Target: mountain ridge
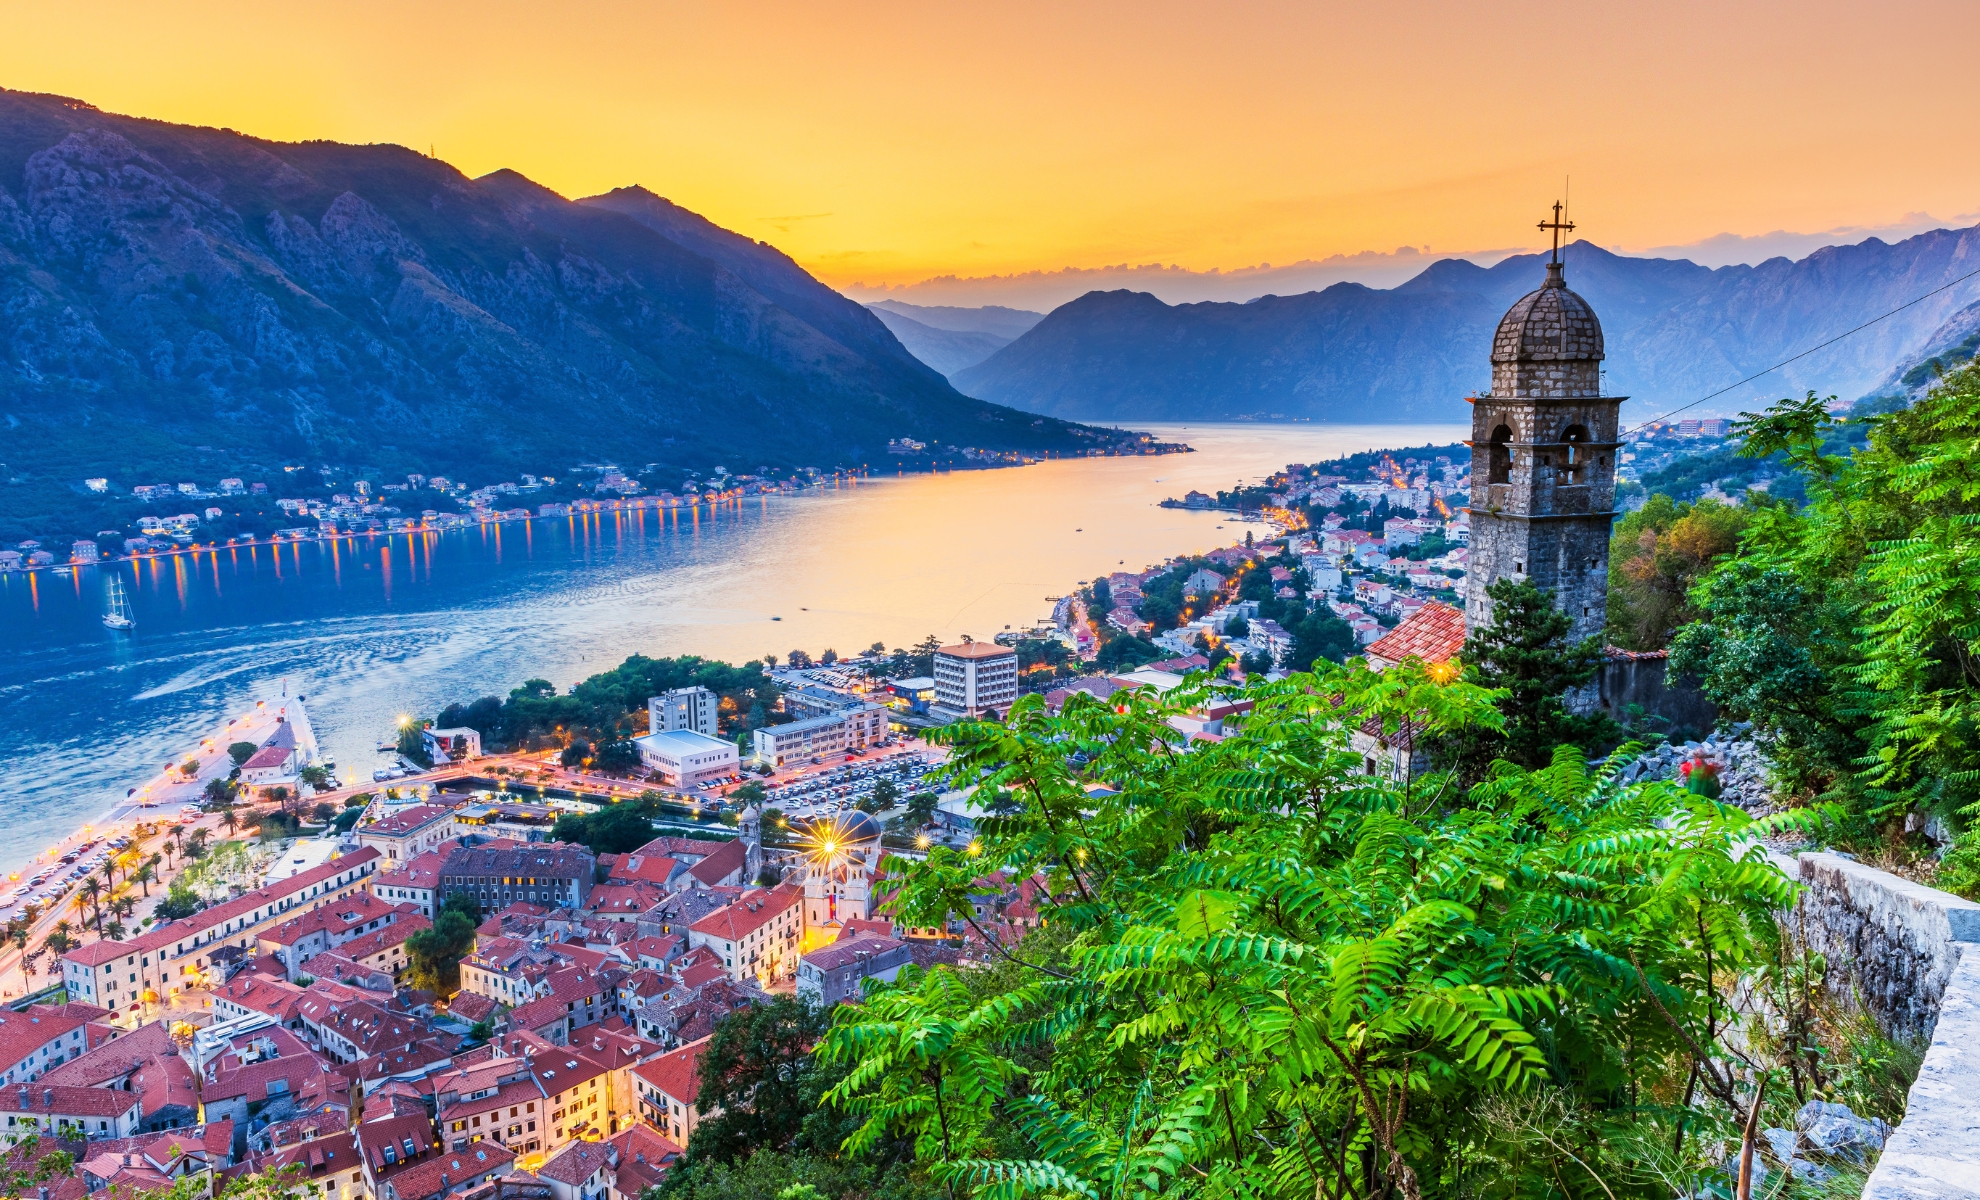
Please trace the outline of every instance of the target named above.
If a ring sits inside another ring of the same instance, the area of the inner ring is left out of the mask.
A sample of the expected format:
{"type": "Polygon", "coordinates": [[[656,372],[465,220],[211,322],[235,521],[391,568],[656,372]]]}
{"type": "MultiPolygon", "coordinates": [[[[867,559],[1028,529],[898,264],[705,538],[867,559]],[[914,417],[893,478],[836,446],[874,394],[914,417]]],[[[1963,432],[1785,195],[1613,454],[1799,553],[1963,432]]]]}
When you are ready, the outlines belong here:
{"type": "Polygon", "coordinates": [[[818,283],[778,251],[725,230],[640,188],[572,201],[510,170],[471,179],[447,164],[399,146],[267,141],[229,131],[116,115],[67,98],[0,90],[0,421],[0,478],[238,474],[250,464],[321,462],[427,472],[561,470],[586,460],[839,466],[879,457],[892,437],[1007,450],[1091,449],[1111,435],[969,399],[906,351],[873,313],[818,283]]]}
{"type": "MultiPolygon", "coordinates": [[[[1545,255],[1517,255],[1486,268],[1458,259],[1441,260],[1396,288],[1384,290],[1348,282],[1296,296],[1170,305],[1146,293],[1094,292],[1061,306],[1009,346],[953,376],[958,387],[972,395],[1032,411],[1085,420],[1136,421],[1278,416],[1343,421],[1461,420],[1463,395],[1489,385],[1489,338],[1505,308],[1540,282],[1545,255]]],[[[1980,227],[1819,250],[1804,259],[1710,268],[1683,260],[1626,258],[1582,241],[1566,247],[1567,282],[1595,306],[1608,338],[1607,389],[1655,408],[1690,402],[1892,310],[1980,264],[1980,227]]],[[[1972,279],[1724,398],[1724,410],[1756,407],[1775,395],[1814,389],[1854,398],[1888,378],[1894,364],[1913,363],[1950,315],[1980,297],[1980,279],[1972,279]]]]}
{"type": "Polygon", "coordinates": [[[947,329],[928,325],[891,309],[869,306],[876,316],[912,355],[947,377],[983,361],[1014,339],[983,331],[947,329]]]}

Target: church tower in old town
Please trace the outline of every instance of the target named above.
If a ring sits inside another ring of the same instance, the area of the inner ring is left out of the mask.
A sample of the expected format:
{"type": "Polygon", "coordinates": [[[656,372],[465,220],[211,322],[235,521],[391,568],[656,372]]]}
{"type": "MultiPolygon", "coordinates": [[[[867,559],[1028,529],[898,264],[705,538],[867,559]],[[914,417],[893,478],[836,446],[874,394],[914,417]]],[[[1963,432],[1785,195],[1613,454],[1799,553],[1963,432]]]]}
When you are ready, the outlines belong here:
{"type": "Polygon", "coordinates": [[[1620,397],[1602,396],[1603,332],[1591,305],[1564,284],[1560,237],[1575,226],[1562,222],[1558,203],[1552,220],[1539,226],[1554,233],[1554,247],[1542,286],[1513,303],[1497,327],[1491,349],[1492,381],[1489,393],[1472,397],[1472,488],[1469,508],[1471,528],[1465,618],[1473,630],[1492,623],[1492,605],[1486,587],[1502,578],[1525,579],[1554,594],[1556,605],[1572,619],[1572,639],[1600,636],[1605,628],[1609,541],[1614,511],[1620,397]]]}

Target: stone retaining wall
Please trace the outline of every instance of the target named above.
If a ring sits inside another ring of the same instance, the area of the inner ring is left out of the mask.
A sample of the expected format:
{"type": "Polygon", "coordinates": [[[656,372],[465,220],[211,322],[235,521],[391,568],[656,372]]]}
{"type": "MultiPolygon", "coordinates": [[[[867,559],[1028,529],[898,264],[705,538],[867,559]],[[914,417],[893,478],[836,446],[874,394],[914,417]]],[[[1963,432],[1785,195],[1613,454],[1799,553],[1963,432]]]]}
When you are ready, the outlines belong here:
{"type": "Polygon", "coordinates": [[[1831,852],[1801,853],[1782,865],[1807,888],[1790,921],[1809,949],[1827,956],[1831,983],[1842,996],[1852,994],[1893,1034],[1910,1038],[1927,1034],[1940,1014],[1942,998],[1962,959],[1962,948],[1980,942],[1980,904],[1911,882],[1831,852]]]}
{"type": "Polygon", "coordinates": [[[1812,948],[1828,956],[1832,984],[1842,984],[1895,1033],[1930,1033],[1931,1041],[1919,1075],[1910,1092],[1905,1117],[1891,1135],[1863,1193],[1864,1200],[1980,1200],[1980,904],[1922,886],[1829,852],[1775,857],[1807,889],[1791,919],[1812,948]]]}

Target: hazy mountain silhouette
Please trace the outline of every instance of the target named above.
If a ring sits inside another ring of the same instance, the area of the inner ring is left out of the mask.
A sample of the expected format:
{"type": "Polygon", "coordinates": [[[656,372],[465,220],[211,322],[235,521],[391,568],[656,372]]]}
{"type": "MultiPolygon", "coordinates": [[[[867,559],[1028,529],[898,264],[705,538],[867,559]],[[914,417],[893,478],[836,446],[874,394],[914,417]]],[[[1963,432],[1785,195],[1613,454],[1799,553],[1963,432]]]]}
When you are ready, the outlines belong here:
{"type": "MultiPolygon", "coordinates": [[[[1344,283],[1317,292],[1234,303],[1167,304],[1143,292],[1093,292],[1062,306],[1015,342],[953,377],[968,394],[1038,412],[1079,419],[1117,421],[1208,419],[1277,415],[1339,421],[1413,421],[1464,418],[1464,395],[1489,385],[1488,340],[1504,310],[1543,278],[1544,255],[1520,255],[1486,269],[1462,260],[1442,260],[1391,291],[1344,283]]],[[[1881,315],[1980,266],[1980,228],[1928,232],[1891,245],[1876,239],[1818,251],[1804,259],[1710,269],[1682,260],[1626,258],[1582,242],[1567,248],[1567,282],[1593,304],[1605,324],[1608,390],[1634,398],[1625,419],[1648,418],[1661,408],[1688,403],[1881,315]]],[[[1947,321],[1980,296],[1980,277],[1966,281],[1697,411],[1734,412],[1810,388],[1854,399],[1947,338],[1947,321]]]]}
{"type": "Polygon", "coordinates": [[[947,331],[988,333],[1010,341],[1022,335],[1043,319],[1044,313],[998,305],[989,305],[974,307],[917,305],[895,300],[884,300],[866,304],[871,310],[889,312],[911,319],[924,326],[947,331]]]}
{"type": "Polygon", "coordinates": [[[946,376],[981,362],[1014,339],[993,333],[947,329],[931,326],[887,308],[871,306],[874,313],[911,354],[946,376]]]}
{"type": "Polygon", "coordinates": [[[999,448],[1087,448],[1103,435],[965,398],[914,356],[868,310],[821,285],[776,249],[729,232],[639,188],[571,202],[509,170],[470,180],[448,164],[397,146],[267,142],[232,132],[117,116],[62,97],[0,92],[0,477],[194,473],[191,461],[223,468],[296,461],[491,475],[516,469],[562,471],[580,460],[829,466],[877,459],[891,437],[999,448]]]}

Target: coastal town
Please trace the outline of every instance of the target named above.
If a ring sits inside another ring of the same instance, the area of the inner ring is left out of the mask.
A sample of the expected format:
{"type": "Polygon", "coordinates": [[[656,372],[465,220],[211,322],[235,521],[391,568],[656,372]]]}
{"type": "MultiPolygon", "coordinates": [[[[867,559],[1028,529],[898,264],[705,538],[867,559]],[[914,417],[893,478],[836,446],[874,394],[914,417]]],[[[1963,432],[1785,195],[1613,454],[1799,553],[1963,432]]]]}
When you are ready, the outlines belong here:
{"type": "MultiPolygon", "coordinates": [[[[861,809],[791,796],[783,813],[755,802],[692,836],[660,832],[624,853],[605,853],[549,837],[557,817],[600,812],[608,797],[533,805],[422,786],[360,793],[308,786],[313,739],[299,698],[263,704],[226,727],[251,753],[213,763],[208,778],[242,782],[241,805],[172,805],[170,791],[198,785],[199,770],[133,798],[133,816],[89,832],[6,896],[60,915],[72,862],[84,872],[79,930],[62,918],[40,973],[55,980],[0,1016],[8,1137],[33,1160],[86,1141],[74,1172],[50,1191],[63,1199],[110,1187],[142,1193],[208,1173],[219,1180],[290,1167],[327,1196],[407,1199],[457,1194],[636,1196],[668,1171],[708,1113],[697,1111],[697,1062],[728,1015],[790,995],[824,1006],[859,997],[863,979],[892,979],[906,964],[966,963],[1035,926],[1038,880],[1002,880],[967,927],[906,935],[876,913],[882,823],[861,809]],[[276,827],[286,786],[343,807],[317,837],[220,841],[219,820],[234,834],[276,827]],[[221,875],[201,866],[223,857],[235,866],[221,875]],[[190,892],[199,906],[185,913],[171,904],[190,892]]],[[[656,731],[640,741],[686,790],[730,773],[691,752],[706,696],[655,696],[656,731]]],[[[431,741],[490,779],[510,771],[447,731],[429,731],[431,741]]],[[[912,784],[926,763],[895,762],[887,778],[912,784]]],[[[842,740],[830,748],[842,763],[867,752],[842,740]]],[[[47,928],[29,911],[9,931],[47,928]]]]}
{"type": "MultiPolygon", "coordinates": [[[[725,1121],[777,1121],[778,1088],[859,1043],[898,1045],[838,1076],[867,1111],[896,1104],[889,1087],[940,1108],[959,1028],[987,1011],[1008,1026],[1034,1004],[1066,1021],[1013,1037],[1050,1048],[1114,987],[1138,989],[1115,1028],[1219,1026],[1233,1006],[1208,976],[1270,960],[1244,987],[1270,1020],[1301,1021],[1281,983],[1323,950],[1279,937],[1289,894],[1366,888],[1403,841],[1485,837],[1427,874],[1573,880],[1543,911],[1590,912],[1573,945],[1611,936],[1611,918],[1578,892],[1638,872],[1642,857],[1603,846],[1659,846],[1656,875],[1695,851],[1607,821],[1617,788],[1646,786],[1651,822],[1684,795],[1725,872],[1676,911],[1683,936],[1716,904],[1776,922],[1783,894],[1748,850],[1761,798],[1727,793],[1749,751],[1688,682],[1665,679],[1669,653],[1607,643],[1612,525],[1644,490],[1631,470],[1669,472],[1724,427],[1702,421],[1628,431],[1599,385],[1599,323],[1553,261],[1545,285],[1509,309],[1468,440],[1288,465],[1256,483],[1167,503],[1237,517],[1251,530],[1233,544],[1078,581],[1034,627],[843,654],[799,648],[739,663],[636,655],[563,689],[543,677],[398,720],[372,772],[327,760],[303,694],[265,696],[129,789],[105,817],[38,855],[0,891],[0,1096],[16,1171],[45,1199],[270,1195],[363,1200],[659,1200],[709,1172],[725,1121]],[[1440,708],[1515,701],[1495,645],[1556,657],[1541,716],[1590,730],[1583,742],[1514,746],[1510,716],[1488,762],[1439,765],[1446,781],[1473,770],[1469,804],[1525,787],[1516,825],[1572,871],[1501,856],[1503,813],[1411,813],[1411,795],[1458,721],[1440,708]],[[1137,841],[1196,882],[1123,922],[1106,879],[1141,870],[1107,840],[1137,841]],[[1244,828],[1314,842],[1355,827],[1353,859],[1311,869],[1289,851],[1253,864],[1222,841],[1244,828]],[[1646,754],[1621,723],[1653,714],[1668,726],[1702,708],[1708,738],[1646,754]],[[1336,789],[1356,800],[1302,833],[1303,805],[1336,789]],[[1108,947],[1097,932],[1116,921],[1140,926],[1108,947]],[[1112,951],[1117,966],[1093,974],[1089,945],[1112,951]],[[1197,806],[1168,829],[1171,798],[1197,806]]],[[[1468,998],[1401,1027],[1413,1045],[1527,1034],[1476,985],[1439,965],[1426,989],[1468,998]]],[[[1327,967],[1300,994],[1340,996],[1340,965],[1404,955],[1398,930],[1437,922],[1361,912],[1394,899],[1351,897],[1327,967]]],[[[1828,1162],[1891,1132],[1845,1104],[1811,1099],[1788,1118],[1828,1162]]],[[[356,487],[321,507],[276,505],[321,519],[297,536],[357,537],[344,521],[410,520],[356,487]]],[[[1763,1081],[1749,1103],[1740,1173],[1750,1184],[1763,1081]]],[[[963,1041],[964,1053],[1016,1073],[1004,1043],[963,1041]]],[[[719,476],[717,498],[783,484],[719,476]]],[[[1801,1144],[1784,1126],[1773,1157],[1791,1172],[1801,1144]]],[[[1430,959],[1468,963],[1477,944],[1460,937],[1430,959]]],[[[549,498],[516,519],[572,517],[549,498]]],[[[683,502],[624,488],[613,504],[683,502]]],[[[1258,1037],[1258,1016],[1242,1012],[1231,1042],[1258,1037]]],[[[499,490],[470,510],[503,520],[499,490]]],[[[1344,1006],[1367,1003],[1355,966],[1344,1006]]],[[[1566,961],[1543,947],[1528,973],[1566,961]]]]}
{"type": "MultiPolygon", "coordinates": [[[[1002,714],[1027,691],[1057,709],[1075,692],[1169,691],[1205,667],[1284,669],[1294,642],[1264,611],[1314,595],[1334,617],[1405,616],[1429,602],[1411,579],[1377,592],[1371,580],[1463,568],[1463,522],[1387,513],[1437,511],[1465,482],[1451,463],[1379,456],[1363,481],[1292,468],[1268,481],[1285,537],[1083,584],[1039,630],[926,647],[927,674],[900,676],[881,653],[762,664],[777,693],[775,717],[735,737],[711,688],[679,687],[648,698],[628,763],[538,745],[484,748],[481,729],[419,721],[402,730],[391,765],[364,777],[322,760],[304,696],[271,697],[222,726],[111,812],[14,875],[0,908],[10,919],[6,971],[21,996],[1,1020],[9,1131],[37,1156],[86,1141],[77,1173],[51,1191],[60,1200],[108,1187],[151,1192],[207,1171],[218,1179],[292,1167],[341,1200],[482,1196],[635,1196],[664,1176],[710,1113],[697,1111],[699,1061],[725,1018],[785,995],[830,1007],[913,965],[990,963],[1039,926],[1046,880],[985,874],[970,912],[940,929],[900,929],[882,913],[881,857],[972,846],[987,802],[940,777],[945,751],[919,737],[933,726],[1002,714]],[[557,833],[626,810],[648,837],[607,852],[557,833]],[[1161,630],[1162,580],[1186,565],[1185,604],[1161,630]]],[[[1177,721],[1180,742],[1220,738],[1226,713],[1213,707],[1177,721]]],[[[1421,590],[1449,592],[1448,574],[1421,590]]]]}
{"type": "MultiPolygon", "coordinates": [[[[501,523],[718,506],[751,497],[790,495],[900,472],[1024,466],[1058,456],[964,447],[933,448],[910,437],[889,443],[886,463],[852,468],[737,471],[718,465],[706,471],[669,469],[653,462],[633,469],[614,463],[581,462],[563,477],[522,473],[513,479],[475,484],[450,476],[413,473],[396,478],[348,467],[286,465],[262,478],[224,476],[216,479],[124,484],[101,476],[73,481],[74,510],[49,522],[60,526],[0,547],[0,571],[65,570],[118,559],[154,557],[230,547],[408,533],[435,533],[501,523]],[[116,525],[91,534],[81,522],[116,525]]],[[[1144,435],[1121,434],[1116,441],[1081,452],[1083,457],[1180,453],[1188,448],[1144,435]]]]}

